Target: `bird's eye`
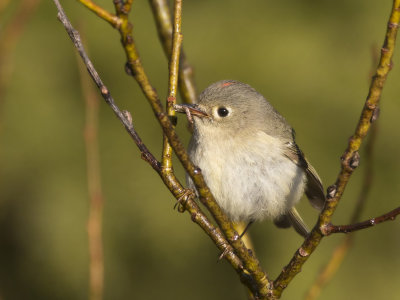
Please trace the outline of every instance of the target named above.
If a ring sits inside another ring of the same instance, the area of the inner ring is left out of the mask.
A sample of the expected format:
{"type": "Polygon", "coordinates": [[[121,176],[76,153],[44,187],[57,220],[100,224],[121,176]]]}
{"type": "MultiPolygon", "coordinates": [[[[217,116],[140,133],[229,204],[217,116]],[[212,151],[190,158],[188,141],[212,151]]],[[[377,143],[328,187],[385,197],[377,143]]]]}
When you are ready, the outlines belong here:
{"type": "Polygon", "coordinates": [[[221,117],[225,117],[229,114],[229,110],[227,108],[223,107],[219,107],[217,110],[218,115],[221,117]]]}

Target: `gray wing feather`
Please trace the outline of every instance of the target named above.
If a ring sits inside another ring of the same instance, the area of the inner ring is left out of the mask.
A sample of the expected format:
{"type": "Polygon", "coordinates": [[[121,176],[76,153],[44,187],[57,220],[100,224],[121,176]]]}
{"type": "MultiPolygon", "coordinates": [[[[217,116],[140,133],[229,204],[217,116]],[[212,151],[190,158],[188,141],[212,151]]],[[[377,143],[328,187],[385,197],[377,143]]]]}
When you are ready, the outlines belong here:
{"type": "Polygon", "coordinates": [[[285,155],[291,160],[295,163],[300,166],[305,170],[307,179],[307,183],[305,193],[311,204],[315,208],[319,210],[323,209],[325,202],[325,195],[322,184],[321,180],[316,171],[312,166],[307,160],[295,142],[288,142],[286,150],[285,155]]]}
{"type": "Polygon", "coordinates": [[[323,208],[325,203],[325,195],[322,184],[321,180],[318,175],[316,171],[308,161],[307,162],[307,167],[306,171],[307,181],[306,192],[305,190],[306,195],[313,207],[319,210],[320,212],[323,208]]]}

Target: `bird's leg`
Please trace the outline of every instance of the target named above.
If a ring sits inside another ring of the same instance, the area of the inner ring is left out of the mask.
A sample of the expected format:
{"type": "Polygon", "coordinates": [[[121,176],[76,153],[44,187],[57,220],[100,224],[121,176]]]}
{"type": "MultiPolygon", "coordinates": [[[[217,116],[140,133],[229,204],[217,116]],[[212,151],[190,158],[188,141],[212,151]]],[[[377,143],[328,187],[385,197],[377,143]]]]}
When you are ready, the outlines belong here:
{"type": "Polygon", "coordinates": [[[254,222],[252,219],[246,226],[244,230],[240,235],[239,238],[242,238],[249,228],[251,224],[255,223],[254,222]]]}

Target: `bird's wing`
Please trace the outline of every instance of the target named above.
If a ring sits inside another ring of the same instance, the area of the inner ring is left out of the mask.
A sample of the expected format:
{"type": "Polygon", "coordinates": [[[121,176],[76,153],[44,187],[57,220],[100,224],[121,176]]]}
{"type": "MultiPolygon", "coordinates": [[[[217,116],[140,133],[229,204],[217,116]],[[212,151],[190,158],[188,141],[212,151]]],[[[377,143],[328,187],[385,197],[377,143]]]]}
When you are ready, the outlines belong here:
{"type": "Polygon", "coordinates": [[[295,142],[287,142],[285,150],[285,155],[296,164],[303,168],[306,172],[307,182],[305,193],[311,204],[315,208],[319,210],[323,209],[325,201],[325,195],[323,187],[321,180],[316,171],[304,156],[302,152],[299,148],[295,142]]]}

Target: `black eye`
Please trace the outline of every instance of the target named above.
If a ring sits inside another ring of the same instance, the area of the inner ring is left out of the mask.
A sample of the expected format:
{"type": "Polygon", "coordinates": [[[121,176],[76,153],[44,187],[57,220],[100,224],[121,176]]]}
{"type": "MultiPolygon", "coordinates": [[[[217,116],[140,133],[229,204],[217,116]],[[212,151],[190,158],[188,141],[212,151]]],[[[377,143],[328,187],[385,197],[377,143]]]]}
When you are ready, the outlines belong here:
{"type": "Polygon", "coordinates": [[[227,108],[223,107],[219,107],[217,111],[218,115],[221,117],[225,117],[229,114],[229,110],[227,108]]]}

